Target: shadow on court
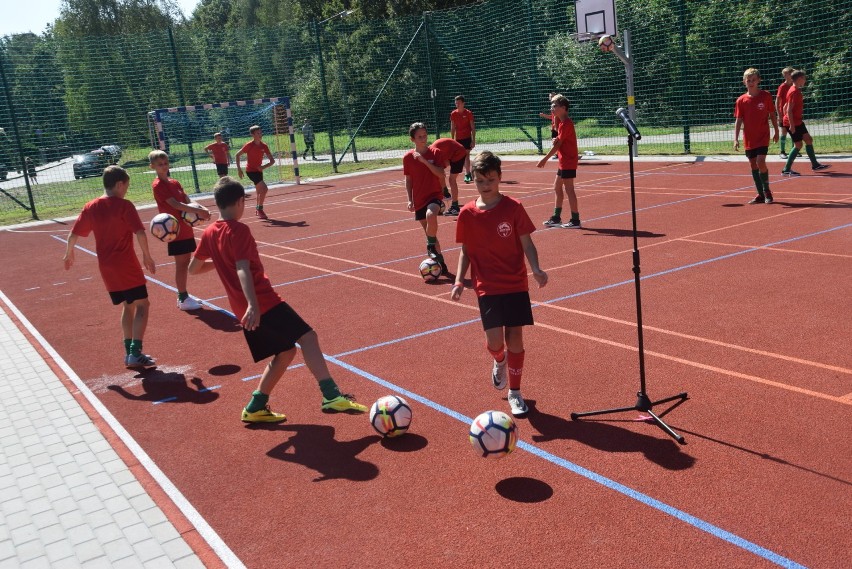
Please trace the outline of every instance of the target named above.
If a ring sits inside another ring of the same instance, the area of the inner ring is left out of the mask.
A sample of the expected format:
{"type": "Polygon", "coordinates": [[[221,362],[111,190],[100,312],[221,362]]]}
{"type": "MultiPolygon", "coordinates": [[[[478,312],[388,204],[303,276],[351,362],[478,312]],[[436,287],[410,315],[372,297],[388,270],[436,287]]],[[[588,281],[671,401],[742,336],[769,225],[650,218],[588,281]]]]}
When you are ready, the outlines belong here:
{"type": "Polygon", "coordinates": [[[781,202],[776,200],[773,204],[794,209],[806,208],[825,209],[847,209],[852,208],[852,203],[831,202],[813,203],[807,203],[797,202],[793,203],[789,202],[781,202]]]}
{"type": "Polygon", "coordinates": [[[351,441],[338,441],[334,439],[335,429],[326,425],[290,425],[278,423],[274,429],[278,431],[289,431],[294,433],[288,440],[267,452],[269,457],[303,466],[319,473],[319,477],[313,478],[313,482],[320,482],[328,480],[343,479],[354,481],[368,481],[377,477],[380,471],[375,464],[357,458],[358,455],[368,447],[379,442],[382,438],[376,434],[351,441]]]}
{"type": "Polygon", "coordinates": [[[531,477],[511,477],[500,481],[496,484],[495,489],[501,497],[520,503],[535,503],[542,502],[550,498],[553,494],[553,488],[545,482],[531,477]]]}
{"type": "MultiPolygon", "coordinates": [[[[583,235],[597,234],[605,236],[622,237],[632,237],[633,233],[632,229],[619,229],[597,228],[582,227],[583,235]]],[[[655,233],[649,231],[637,230],[637,237],[642,238],[656,238],[665,237],[667,234],[655,233]]]]}
{"type": "Polygon", "coordinates": [[[170,403],[185,403],[204,404],[213,402],[220,397],[218,393],[204,386],[203,382],[200,378],[194,377],[187,383],[186,376],[181,373],[161,371],[155,368],[151,368],[138,373],[135,378],[142,378],[141,386],[144,392],[139,395],[128,392],[124,387],[117,385],[110,385],[106,388],[117,393],[128,400],[170,403]]]}
{"type": "Polygon", "coordinates": [[[237,320],[229,314],[219,310],[213,310],[205,308],[201,310],[190,312],[189,314],[204,323],[212,329],[225,332],[237,332],[241,330],[241,327],[238,320],[237,320]]]}
{"type": "Polygon", "coordinates": [[[299,228],[309,227],[309,224],[305,221],[292,222],[290,221],[274,219],[270,218],[271,219],[266,220],[266,225],[270,226],[281,227],[301,227],[299,228]]]}

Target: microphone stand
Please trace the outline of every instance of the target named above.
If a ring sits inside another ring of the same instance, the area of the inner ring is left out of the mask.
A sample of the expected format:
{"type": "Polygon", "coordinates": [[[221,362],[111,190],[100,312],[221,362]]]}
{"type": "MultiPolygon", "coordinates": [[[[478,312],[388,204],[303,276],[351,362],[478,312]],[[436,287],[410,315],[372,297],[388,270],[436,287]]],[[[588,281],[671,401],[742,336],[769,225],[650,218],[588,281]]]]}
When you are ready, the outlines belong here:
{"type": "Polygon", "coordinates": [[[637,394],[637,402],[633,406],[577,413],[571,413],[571,419],[576,420],[583,417],[624,412],[633,410],[646,413],[654,423],[680,444],[686,444],[685,439],[662,421],[661,417],[685,401],[688,397],[686,392],[652,402],[646,391],[643,334],[640,282],[640,257],[638,247],[633,150],[634,136],[630,135],[628,139],[633,235],[633,269],[635,280],[639,363],[640,381],[640,388],[637,394]],[[653,407],[675,400],[680,400],[659,415],[654,413],[653,407]]]}

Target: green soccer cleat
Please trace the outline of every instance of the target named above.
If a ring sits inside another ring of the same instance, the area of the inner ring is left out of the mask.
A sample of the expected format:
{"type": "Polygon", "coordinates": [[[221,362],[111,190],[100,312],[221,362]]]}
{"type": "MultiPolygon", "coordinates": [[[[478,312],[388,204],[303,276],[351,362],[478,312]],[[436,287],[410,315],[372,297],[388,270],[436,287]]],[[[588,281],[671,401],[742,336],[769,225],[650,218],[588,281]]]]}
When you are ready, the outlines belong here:
{"type": "Polygon", "coordinates": [[[323,397],[321,407],[323,411],[344,412],[355,412],[362,413],[368,411],[367,407],[356,402],[355,401],[353,396],[348,394],[343,394],[330,400],[323,397]]]}
{"type": "Polygon", "coordinates": [[[244,408],[242,412],[241,419],[243,422],[250,423],[264,423],[281,422],[286,421],[286,417],[284,414],[272,412],[268,405],[265,408],[255,412],[250,413],[244,408]]]}

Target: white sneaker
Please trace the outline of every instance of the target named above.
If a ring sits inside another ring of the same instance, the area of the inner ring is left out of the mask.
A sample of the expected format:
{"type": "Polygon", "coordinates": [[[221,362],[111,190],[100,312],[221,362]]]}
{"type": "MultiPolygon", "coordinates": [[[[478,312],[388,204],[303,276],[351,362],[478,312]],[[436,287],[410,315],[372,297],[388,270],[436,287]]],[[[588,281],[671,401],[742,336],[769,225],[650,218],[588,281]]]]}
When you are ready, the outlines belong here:
{"type": "Polygon", "coordinates": [[[203,307],[196,299],[189,295],[184,301],[178,301],[177,306],[180,310],[185,311],[190,311],[199,310],[203,307]]]}
{"type": "Polygon", "coordinates": [[[512,415],[518,417],[526,415],[528,412],[528,408],[519,390],[512,390],[510,389],[508,393],[508,400],[511,410],[512,415]]]}
{"type": "Polygon", "coordinates": [[[507,357],[504,351],[504,357],[503,362],[498,362],[494,360],[492,371],[492,382],[495,389],[501,390],[505,388],[508,380],[507,367],[507,357]]]}

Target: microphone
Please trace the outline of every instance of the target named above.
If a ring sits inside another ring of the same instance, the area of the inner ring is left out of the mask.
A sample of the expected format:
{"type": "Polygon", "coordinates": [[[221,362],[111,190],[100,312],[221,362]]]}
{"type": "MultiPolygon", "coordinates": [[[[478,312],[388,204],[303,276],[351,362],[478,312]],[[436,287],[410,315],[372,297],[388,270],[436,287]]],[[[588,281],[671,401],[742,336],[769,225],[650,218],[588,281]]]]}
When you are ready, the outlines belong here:
{"type": "Polygon", "coordinates": [[[634,138],[636,140],[640,140],[641,136],[635,123],[629,116],[626,109],[622,107],[618,109],[615,113],[622,121],[624,126],[627,130],[630,137],[634,138]]]}

